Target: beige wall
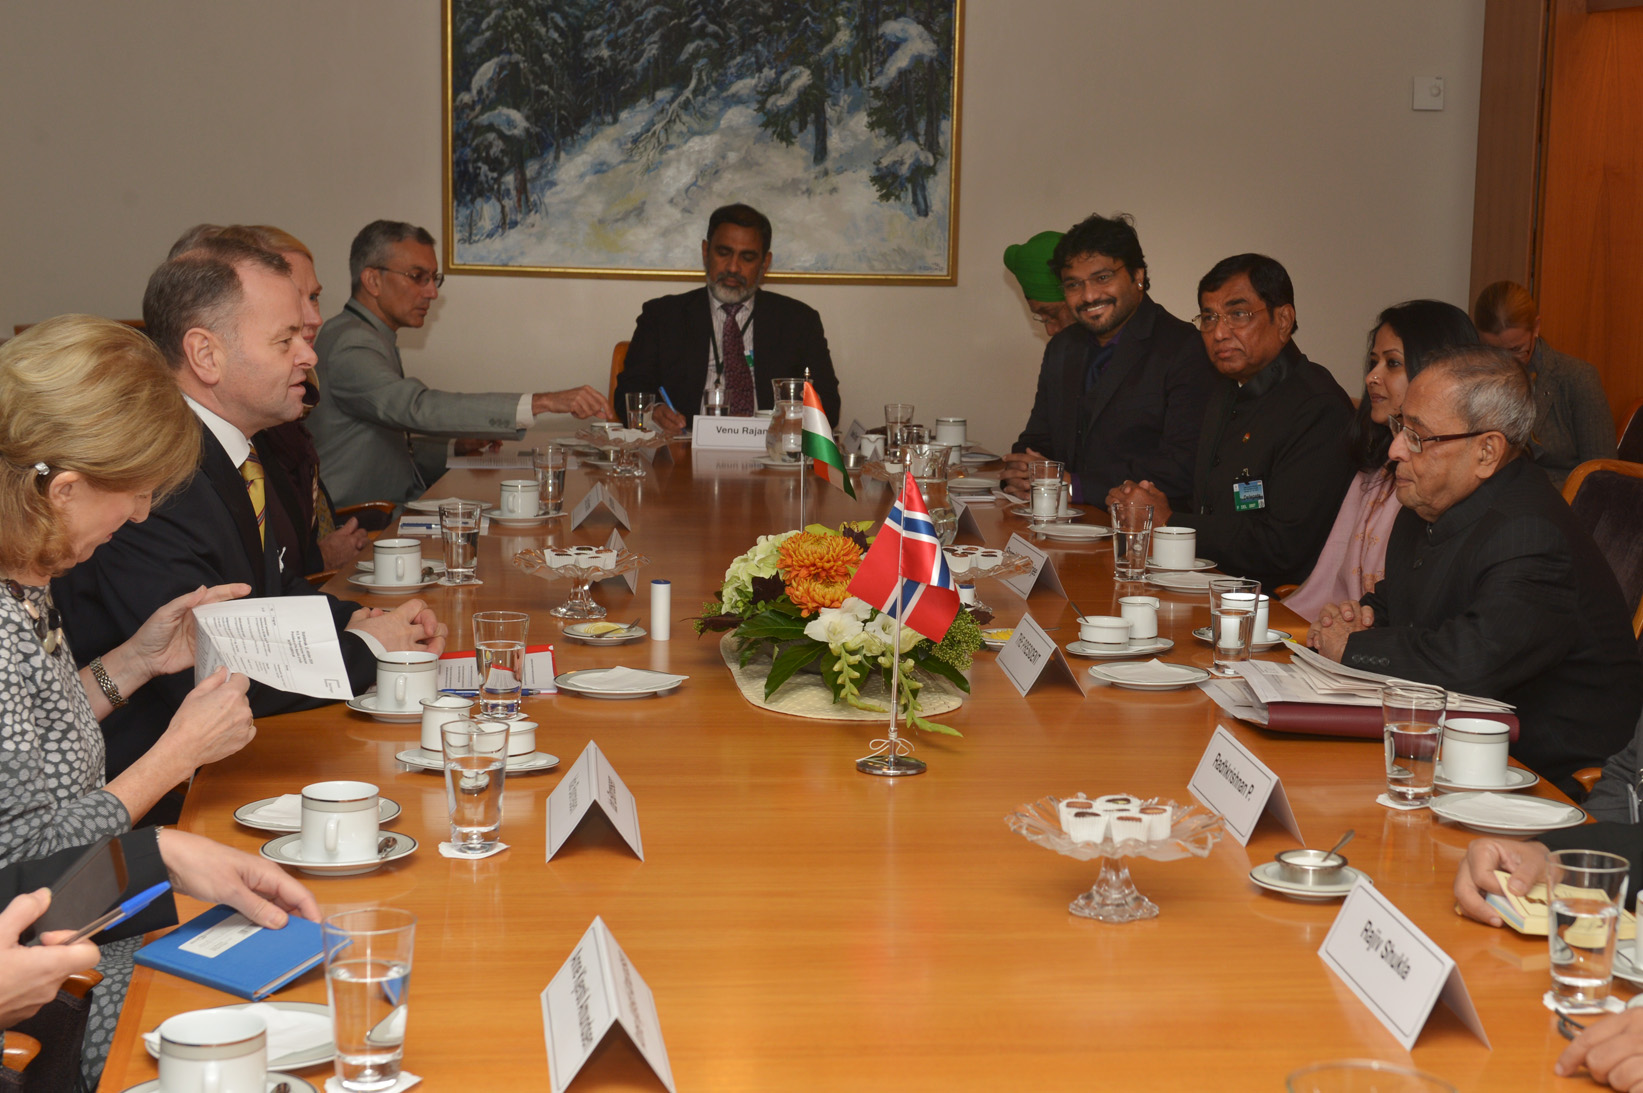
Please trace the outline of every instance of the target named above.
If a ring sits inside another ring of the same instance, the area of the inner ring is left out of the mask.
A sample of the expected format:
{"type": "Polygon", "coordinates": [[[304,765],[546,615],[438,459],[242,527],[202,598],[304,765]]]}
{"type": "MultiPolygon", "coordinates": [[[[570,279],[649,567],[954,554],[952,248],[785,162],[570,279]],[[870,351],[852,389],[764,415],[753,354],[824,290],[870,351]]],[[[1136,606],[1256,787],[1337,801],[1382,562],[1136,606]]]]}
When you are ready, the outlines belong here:
{"type": "MultiPolygon", "coordinates": [[[[1279,257],[1297,282],[1301,346],[1355,390],[1367,324],[1383,305],[1428,294],[1465,304],[1484,0],[1258,0],[1236,5],[1180,0],[968,0],[958,286],[949,288],[791,287],[822,312],[844,389],[844,414],[874,423],[885,400],[913,400],[922,417],[967,415],[974,437],[1004,446],[1026,418],[1042,343],[999,259],[1004,247],[1046,227],[1065,227],[1092,211],[1134,213],[1150,263],[1156,299],[1179,315],[1191,314],[1197,276],[1223,255],[1253,248],[1279,257]],[[1445,75],[1448,110],[1411,112],[1410,76],[1445,75]]],[[[345,302],[347,244],[360,225],[378,216],[441,223],[440,12],[433,0],[102,0],[18,1],[0,6],[0,325],[76,310],[135,317],[145,277],[180,230],[198,220],[276,222],[305,240],[318,255],[328,316],[345,302]]],[[[538,389],[605,380],[611,343],[628,335],[641,301],[677,283],[480,276],[451,278],[427,328],[402,339],[408,368],[431,384],[457,389],[538,389]]]]}

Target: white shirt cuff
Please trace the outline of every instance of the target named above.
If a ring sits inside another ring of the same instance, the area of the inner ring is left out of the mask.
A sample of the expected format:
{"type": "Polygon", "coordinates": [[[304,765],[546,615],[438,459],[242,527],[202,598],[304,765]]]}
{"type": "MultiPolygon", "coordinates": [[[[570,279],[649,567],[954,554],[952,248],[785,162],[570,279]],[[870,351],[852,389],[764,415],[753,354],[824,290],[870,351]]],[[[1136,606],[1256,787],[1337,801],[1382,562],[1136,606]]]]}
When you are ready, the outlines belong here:
{"type": "Polygon", "coordinates": [[[520,429],[528,429],[534,424],[534,416],[532,412],[533,394],[528,392],[521,396],[516,408],[516,426],[520,429]]]}

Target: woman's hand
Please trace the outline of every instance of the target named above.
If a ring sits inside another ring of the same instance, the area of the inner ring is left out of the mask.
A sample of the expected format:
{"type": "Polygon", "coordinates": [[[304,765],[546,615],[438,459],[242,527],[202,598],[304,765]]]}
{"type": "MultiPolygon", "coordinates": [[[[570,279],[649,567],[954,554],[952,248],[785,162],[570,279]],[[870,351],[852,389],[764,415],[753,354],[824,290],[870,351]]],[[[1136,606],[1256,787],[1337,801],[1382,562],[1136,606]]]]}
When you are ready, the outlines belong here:
{"type": "Polygon", "coordinates": [[[224,667],[205,679],[187,695],[155,748],[175,749],[176,753],[184,757],[190,769],[219,760],[240,750],[254,737],[256,730],[247,696],[250,679],[242,675],[231,675],[224,667]]]}
{"type": "MultiPolygon", "coordinates": [[[[167,675],[192,667],[195,662],[195,630],[191,612],[196,607],[246,596],[252,591],[248,584],[226,584],[210,587],[202,586],[163,605],[117,650],[130,660],[129,672],[141,672],[142,678],[136,680],[131,690],[157,676],[167,675]]],[[[104,657],[105,667],[110,667],[110,655],[104,657]]]]}
{"type": "Polygon", "coordinates": [[[18,943],[20,933],[48,909],[51,898],[50,890],[42,889],[16,896],[0,915],[0,1028],[8,1027],[31,1016],[42,1006],[56,998],[59,986],[69,975],[94,967],[100,956],[97,946],[87,940],[69,945],[51,943],[54,939],[60,942],[70,935],[60,932],[45,936],[43,945],[25,946],[18,943]]]}

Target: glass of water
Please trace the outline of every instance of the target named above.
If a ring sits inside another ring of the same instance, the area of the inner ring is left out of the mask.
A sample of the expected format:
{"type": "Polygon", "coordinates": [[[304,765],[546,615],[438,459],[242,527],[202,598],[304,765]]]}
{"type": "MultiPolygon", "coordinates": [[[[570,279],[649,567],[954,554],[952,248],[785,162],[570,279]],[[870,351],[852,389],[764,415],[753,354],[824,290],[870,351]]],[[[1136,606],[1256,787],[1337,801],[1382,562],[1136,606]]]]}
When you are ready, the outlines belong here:
{"type": "Polygon", "coordinates": [[[529,614],[512,611],[483,611],[472,614],[479,688],[480,712],[483,718],[513,719],[519,715],[529,614]]]}
{"type": "Polygon", "coordinates": [[[1557,850],[1550,854],[1547,882],[1550,895],[1549,946],[1554,1002],[1560,1010],[1600,1012],[1611,991],[1613,958],[1620,912],[1624,908],[1630,868],[1626,859],[1614,854],[1587,850],[1557,850]]]}
{"type": "Polygon", "coordinates": [[[1447,699],[1445,689],[1419,684],[1393,684],[1381,690],[1383,714],[1387,793],[1393,800],[1408,803],[1427,803],[1433,797],[1435,773],[1447,699]]]}
{"type": "Polygon", "coordinates": [[[481,517],[481,505],[477,502],[454,501],[440,504],[440,516],[446,571],[445,584],[466,584],[479,583],[475,574],[477,562],[477,541],[479,536],[481,517]]]}
{"type": "Polygon", "coordinates": [[[1222,577],[1209,580],[1209,591],[1213,645],[1213,668],[1224,674],[1233,674],[1236,665],[1248,660],[1250,656],[1260,592],[1260,583],[1250,578],[1222,577]]]}
{"type": "Polygon", "coordinates": [[[1109,509],[1113,530],[1115,578],[1122,581],[1142,580],[1145,576],[1149,556],[1154,513],[1153,506],[1144,502],[1120,500],[1110,505],[1109,509]]]}
{"type": "Polygon", "coordinates": [[[509,737],[508,724],[500,722],[458,720],[441,726],[441,733],[452,846],[457,853],[480,856],[490,853],[496,846],[503,813],[503,794],[509,737]]]}
{"type": "Polygon", "coordinates": [[[1063,465],[1060,461],[1040,460],[1029,463],[1029,479],[1031,492],[1030,511],[1033,520],[1049,520],[1059,516],[1063,465]]]}
{"type": "Polygon", "coordinates": [[[553,444],[532,452],[532,461],[538,482],[543,515],[556,515],[563,511],[568,454],[565,448],[553,444]]]}
{"type": "Polygon", "coordinates": [[[340,1086],[351,1093],[374,1093],[394,1087],[400,1076],[408,1007],[408,994],[416,920],[412,913],[387,906],[340,912],[322,921],[323,957],[336,1046],[335,1072],[340,1086]]]}

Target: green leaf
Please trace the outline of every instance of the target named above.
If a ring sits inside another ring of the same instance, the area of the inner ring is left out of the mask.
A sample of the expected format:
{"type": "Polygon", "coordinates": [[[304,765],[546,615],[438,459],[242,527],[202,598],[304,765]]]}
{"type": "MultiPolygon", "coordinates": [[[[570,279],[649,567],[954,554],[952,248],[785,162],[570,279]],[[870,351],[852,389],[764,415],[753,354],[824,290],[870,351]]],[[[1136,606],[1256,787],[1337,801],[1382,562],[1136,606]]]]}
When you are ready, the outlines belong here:
{"type": "Polygon", "coordinates": [[[767,676],[765,686],[765,696],[767,700],[799,669],[811,663],[823,654],[829,652],[828,647],[820,643],[809,642],[790,646],[777,655],[767,676]]]}
{"type": "Polygon", "coordinates": [[[937,658],[932,657],[919,665],[921,669],[934,675],[942,676],[955,684],[965,693],[970,693],[970,684],[963,674],[957,667],[937,658]]]}
{"type": "Polygon", "coordinates": [[[737,631],[739,637],[750,639],[767,639],[784,642],[800,639],[804,636],[804,623],[801,619],[774,612],[767,611],[746,620],[737,631]]]}

